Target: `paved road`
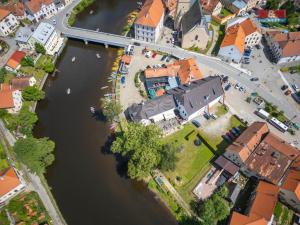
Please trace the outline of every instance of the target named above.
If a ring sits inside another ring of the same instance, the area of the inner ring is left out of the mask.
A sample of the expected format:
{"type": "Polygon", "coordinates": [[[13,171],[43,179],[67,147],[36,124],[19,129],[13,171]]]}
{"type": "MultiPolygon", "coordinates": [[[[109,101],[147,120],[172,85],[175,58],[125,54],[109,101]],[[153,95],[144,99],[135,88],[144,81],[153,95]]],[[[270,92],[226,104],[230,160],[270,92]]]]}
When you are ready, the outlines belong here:
{"type": "MultiPolygon", "coordinates": [[[[50,198],[47,192],[40,179],[37,175],[31,173],[25,168],[24,170],[24,167],[22,172],[27,174],[27,176],[29,179],[29,189],[36,191],[39,195],[45,207],[49,214],[52,219],[54,225],[65,225],[66,223],[62,217],[57,211],[50,198]]],[[[5,138],[8,142],[8,144],[12,147],[16,141],[15,137],[7,130],[2,120],[0,120],[0,134],[1,134],[0,138],[5,138]]],[[[9,159],[12,160],[14,159],[12,155],[8,155],[9,159]]],[[[14,162],[11,163],[14,164],[14,162]]]]}
{"type": "Polygon", "coordinates": [[[18,48],[18,46],[17,46],[15,41],[14,38],[7,37],[3,37],[0,39],[2,39],[9,45],[9,49],[7,53],[6,53],[2,56],[0,58],[0,67],[2,67],[6,65],[6,63],[11,56],[18,48]]]}

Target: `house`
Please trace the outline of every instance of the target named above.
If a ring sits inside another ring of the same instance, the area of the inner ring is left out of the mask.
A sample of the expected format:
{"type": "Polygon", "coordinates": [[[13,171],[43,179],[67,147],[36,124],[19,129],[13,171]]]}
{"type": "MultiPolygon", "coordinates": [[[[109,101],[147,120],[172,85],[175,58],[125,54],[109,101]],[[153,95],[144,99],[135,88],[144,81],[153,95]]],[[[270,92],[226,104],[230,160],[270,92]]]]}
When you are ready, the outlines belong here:
{"type": "Polygon", "coordinates": [[[267,124],[263,122],[254,122],[230,145],[227,148],[224,154],[223,155],[234,163],[239,166],[243,165],[250,155],[259,144],[263,138],[269,131],[267,124]]]}
{"type": "Polygon", "coordinates": [[[175,14],[174,23],[174,27],[176,30],[180,30],[181,26],[181,20],[183,16],[190,8],[195,1],[196,0],[177,0],[177,2],[175,14]]]}
{"type": "Polygon", "coordinates": [[[268,10],[261,9],[257,10],[257,17],[259,21],[263,23],[266,22],[273,22],[286,23],[287,21],[286,15],[286,11],[285,9],[275,10],[268,10]]]}
{"type": "Polygon", "coordinates": [[[36,84],[36,78],[35,80],[34,76],[23,76],[21,77],[16,77],[11,79],[10,82],[11,88],[14,90],[24,90],[26,87],[33,86],[36,84]]]}
{"type": "Polygon", "coordinates": [[[180,83],[181,84],[188,84],[192,82],[200,79],[203,77],[201,72],[195,60],[196,59],[190,58],[186,59],[183,59],[175,61],[172,65],[176,67],[179,66],[178,75],[180,83]]]}
{"type": "Polygon", "coordinates": [[[245,36],[245,40],[244,40],[246,48],[247,47],[252,47],[260,43],[262,36],[261,32],[257,25],[255,24],[253,20],[248,17],[236,17],[238,18],[231,19],[227,24],[227,28],[228,28],[235,25],[239,25],[243,29],[245,36]]]}
{"type": "Polygon", "coordinates": [[[163,0],[146,0],[146,1],[143,6],[137,17],[136,21],[134,23],[135,35],[135,39],[154,43],[155,42],[157,41],[160,35],[161,31],[163,27],[164,15],[164,7],[162,1],[163,0]]]}
{"type": "Polygon", "coordinates": [[[49,18],[58,12],[57,11],[55,4],[53,0],[31,0],[25,2],[25,7],[27,14],[28,19],[32,21],[38,22],[42,19],[47,18],[49,18]]]}
{"type": "Polygon", "coordinates": [[[25,7],[23,3],[18,1],[17,2],[13,1],[10,2],[6,5],[2,7],[2,8],[7,10],[11,12],[16,18],[18,20],[22,20],[26,18],[25,7]]]}
{"type": "Polygon", "coordinates": [[[5,9],[1,8],[0,9],[0,36],[6,36],[14,32],[19,24],[19,23],[16,17],[9,11],[5,9]]]}
{"type": "Polygon", "coordinates": [[[5,84],[1,84],[0,93],[0,109],[5,109],[10,113],[15,113],[19,111],[22,107],[22,95],[21,91],[17,90],[13,90],[9,85],[5,84]]]}
{"type": "Polygon", "coordinates": [[[189,121],[196,117],[201,115],[205,112],[209,112],[210,107],[211,107],[216,103],[224,99],[224,93],[220,77],[208,77],[200,80],[193,81],[189,84],[185,84],[181,85],[176,88],[167,91],[167,94],[173,95],[176,102],[178,112],[183,119],[189,121]]]}
{"type": "Polygon", "coordinates": [[[226,31],[225,36],[221,44],[220,49],[218,53],[218,56],[222,59],[226,61],[238,63],[240,62],[244,53],[245,47],[245,33],[241,26],[240,27],[237,23],[236,25],[229,27],[226,31]]]}
{"type": "Polygon", "coordinates": [[[130,55],[128,55],[124,54],[121,59],[120,63],[119,70],[122,74],[124,74],[128,73],[128,69],[130,65],[132,59],[130,55]]]}
{"type": "Polygon", "coordinates": [[[21,51],[15,51],[12,56],[11,56],[7,62],[5,67],[7,70],[14,71],[18,70],[21,66],[21,61],[26,55],[26,53],[21,51]]]}
{"type": "Polygon", "coordinates": [[[260,181],[257,187],[253,196],[252,197],[252,201],[249,205],[248,212],[244,215],[234,211],[232,214],[229,225],[268,225],[272,224],[274,217],[273,213],[276,205],[279,192],[279,187],[276,186],[263,181],[260,181]]]}
{"type": "Polygon", "coordinates": [[[239,15],[237,14],[241,14],[245,12],[246,12],[247,8],[247,3],[246,5],[245,1],[241,0],[221,0],[221,1],[225,8],[226,8],[233,13],[239,15]]]}
{"type": "Polygon", "coordinates": [[[163,120],[168,120],[176,117],[175,112],[176,105],[175,103],[172,95],[164,95],[159,97],[158,97],[139,104],[134,104],[131,106],[126,110],[126,114],[128,115],[129,119],[135,122],[140,122],[144,124],[144,125],[148,125],[151,123],[156,123],[163,120]]]}
{"type": "Polygon", "coordinates": [[[286,32],[288,33],[277,31],[271,31],[266,33],[265,37],[268,45],[272,53],[275,62],[280,65],[290,65],[288,64],[294,65],[300,62],[300,32],[286,32]]]}
{"type": "Polygon", "coordinates": [[[291,208],[298,213],[300,212],[300,161],[300,156],[298,156],[291,166],[283,183],[280,190],[280,200],[291,208]]]}
{"type": "Polygon", "coordinates": [[[9,169],[1,173],[0,174],[0,204],[3,203],[19,193],[25,188],[25,185],[22,179],[18,177],[18,176],[14,169],[13,168],[9,168],[9,169]]]}
{"type": "Polygon", "coordinates": [[[216,15],[220,14],[220,13],[222,9],[222,2],[221,4],[220,0],[200,0],[201,5],[203,10],[205,14],[212,15],[216,15]]]}
{"type": "Polygon", "coordinates": [[[57,31],[56,31],[54,26],[48,23],[46,23],[42,22],[33,33],[28,42],[33,50],[36,47],[34,47],[36,42],[42,45],[45,49],[47,54],[52,55],[54,55],[58,53],[63,44],[63,39],[57,31]]]}
{"type": "Polygon", "coordinates": [[[200,49],[206,49],[208,43],[210,39],[210,35],[209,35],[207,22],[201,7],[199,0],[195,1],[191,8],[184,14],[181,20],[181,47],[183,48],[187,48],[196,47],[200,49]]]}
{"type": "Polygon", "coordinates": [[[246,3],[247,7],[246,5],[246,11],[248,11],[252,9],[257,6],[257,5],[262,3],[264,1],[260,0],[242,0],[246,3]]]}
{"type": "Polygon", "coordinates": [[[19,27],[19,28],[16,33],[15,38],[15,40],[17,44],[20,48],[21,49],[31,50],[32,48],[33,47],[29,44],[29,40],[33,33],[32,29],[31,29],[28,27],[19,27]]]}

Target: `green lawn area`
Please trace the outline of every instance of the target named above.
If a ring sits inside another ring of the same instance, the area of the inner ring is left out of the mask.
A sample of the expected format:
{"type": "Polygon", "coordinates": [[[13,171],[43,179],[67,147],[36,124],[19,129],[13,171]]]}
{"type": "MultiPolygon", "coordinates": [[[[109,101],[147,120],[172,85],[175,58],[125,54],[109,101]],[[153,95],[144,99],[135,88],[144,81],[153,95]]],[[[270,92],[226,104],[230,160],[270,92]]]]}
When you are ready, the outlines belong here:
{"type": "Polygon", "coordinates": [[[50,64],[48,63],[52,63],[53,59],[51,56],[47,55],[41,55],[37,61],[35,65],[35,67],[39,69],[43,69],[45,65],[50,64]]]}
{"type": "Polygon", "coordinates": [[[231,14],[227,9],[223,8],[222,9],[219,15],[222,17],[225,17],[231,14]]]}
{"type": "Polygon", "coordinates": [[[8,211],[13,218],[15,220],[16,224],[52,224],[51,219],[48,214],[37,193],[35,192],[30,192],[23,194],[19,195],[11,200],[8,205],[1,209],[0,212],[0,225],[8,225],[10,224],[7,217],[6,212],[7,209],[8,211]],[[26,206],[28,208],[25,208],[25,204],[26,206]]]}
{"type": "Polygon", "coordinates": [[[1,144],[0,145],[0,171],[4,171],[5,170],[9,167],[8,162],[6,158],[6,155],[3,148],[1,144]]]}
{"type": "Polygon", "coordinates": [[[226,114],[228,111],[228,110],[225,105],[221,104],[223,105],[220,105],[218,106],[215,114],[219,117],[226,114]]]}
{"type": "Polygon", "coordinates": [[[46,74],[45,71],[44,71],[41,69],[33,68],[35,67],[25,66],[27,67],[22,67],[20,68],[20,72],[25,74],[28,75],[33,75],[37,80],[41,81],[45,75],[46,74]]]}
{"type": "Polygon", "coordinates": [[[277,225],[290,225],[292,221],[293,215],[293,211],[288,209],[288,208],[281,203],[279,202],[277,202],[274,212],[275,220],[277,225]]]}

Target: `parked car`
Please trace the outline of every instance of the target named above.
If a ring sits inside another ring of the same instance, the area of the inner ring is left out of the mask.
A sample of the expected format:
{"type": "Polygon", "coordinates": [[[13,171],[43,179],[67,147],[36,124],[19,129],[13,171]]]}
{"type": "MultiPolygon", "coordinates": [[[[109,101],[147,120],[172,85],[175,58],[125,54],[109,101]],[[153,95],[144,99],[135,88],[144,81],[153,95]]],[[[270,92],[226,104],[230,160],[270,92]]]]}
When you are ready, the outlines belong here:
{"type": "Polygon", "coordinates": [[[297,92],[299,92],[300,90],[298,86],[296,84],[292,84],[292,88],[297,92]]]}
{"type": "Polygon", "coordinates": [[[226,90],[224,91],[228,91],[231,87],[231,84],[227,84],[224,89],[226,90]]]}
{"type": "Polygon", "coordinates": [[[235,139],[234,135],[229,132],[228,132],[225,134],[229,137],[230,137],[231,140],[235,140],[235,139]]]}
{"type": "Polygon", "coordinates": [[[226,135],[222,135],[223,139],[229,143],[229,144],[233,142],[232,141],[230,137],[229,137],[225,134],[226,135]]]}
{"type": "Polygon", "coordinates": [[[203,114],[204,118],[206,118],[208,121],[210,118],[210,117],[206,112],[203,114]]]}
{"type": "Polygon", "coordinates": [[[171,58],[171,56],[167,56],[166,61],[166,62],[170,62],[171,58]]]}
{"type": "Polygon", "coordinates": [[[229,78],[228,76],[224,76],[222,79],[223,82],[226,83],[228,82],[229,78]]]}
{"type": "Polygon", "coordinates": [[[240,86],[238,90],[242,92],[245,91],[245,87],[241,86],[240,86]]]}
{"type": "Polygon", "coordinates": [[[134,42],[133,45],[138,46],[142,45],[141,44],[137,42],[134,42]]]}
{"type": "Polygon", "coordinates": [[[297,130],[299,130],[299,125],[297,123],[293,123],[292,125],[294,129],[295,128],[297,130]]]}
{"type": "Polygon", "coordinates": [[[283,85],[281,88],[282,91],[286,90],[288,87],[288,85],[283,85]]]}
{"type": "Polygon", "coordinates": [[[249,80],[251,81],[258,81],[260,79],[258,77],[254,77],[249,80]]]}
{"type": "Polygon", "coordinates": [[[290,95],[291,94],[291,90],[288,89],[284,94],[286,95],[290,95]]]}
{"type": "Polygon", "coordinates": [[[152,55],[152,58],[155,58],[157,54],[155,51],[152,55]]]}
{"type": "Polygon", "coordinates": [[[121,83],[124,87],[125,86],[125,82],[126,80],[125,76],[122,76],[121,79],[121,83]]]}
{"type": "Polygon", "coordinates": [[[240,85],[241,84],[237,83],[236,82],[235,89],[239,89],[240,85]]]}
{"type": "Polygon", "coordinates": [[[258,49],[261,49],[261,46],[258,44],[254,46],[258,49]]]}
{"type": "Polygon", "coordinates": [[[230,132],[236,137],[240,136],[239,135],[234,129],[231,129],[230,132]]]}
{"type": "Polygon", "coordinates": [[[218,116],[214,114],[210,114],[210,117],[215,120],[219,117],[218,116]]]}
{"type": "Polygon", "coordinates": [[[241,130],[237,127],[233,127],[232,129],[234,130],[239,134],[241,134],[241,130]]]}
{"type": "Polygon", "coordinates": [[[165,61],[167,57],[167,55],[163,55],[161,59],[161,61],[165,61]]]}
{"type": "Polygon", "coordinates": [[[192,120],[192,122],[197,128],[201,127],[201,126],[200,122],[196,120],[192,120]]]}

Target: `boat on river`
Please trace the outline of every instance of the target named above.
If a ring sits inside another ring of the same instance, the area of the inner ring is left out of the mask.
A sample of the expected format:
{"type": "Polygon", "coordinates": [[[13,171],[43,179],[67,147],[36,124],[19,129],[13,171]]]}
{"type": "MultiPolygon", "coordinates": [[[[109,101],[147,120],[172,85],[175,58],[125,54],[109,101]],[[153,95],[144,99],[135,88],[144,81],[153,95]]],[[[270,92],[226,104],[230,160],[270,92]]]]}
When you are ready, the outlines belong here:
{"type": "Polygon", "coordinates": [[[105,86],[101,87],[101,90],[103,90],[109,87],[110,86],[105,86]]]}
{"type": "Polygon", "coordinates": [[[95,12],[93,10],[90,10],[89,14],[91,15],[95,12]]]}
{"type": "Polygon", "coordinates": [[[99,32],[100,30],[100,28],[97,28],[96,31],[99,32]]]}
{"type": "Polygon", "coordinates": [[[96,56],[98,59],[102,57],[101,56],[98,52],[96,55],[96,56]]]}
{"type": "Polygon", "coordinates": [[[69,87],[66,91],[67,94],[69,95],[71,93],[71,89],[69,87]]]}
{"type": "Polygon", "coordinates": [[[70,60],[73,62],[75,62],[76,58],[75,56],[70,60]]]}
{"type": "Polygon", "coordinates": [[[95,111],[95,108],[91,106],[90,109],[91,113],[93,113],[94,115],[95,111]]]}

